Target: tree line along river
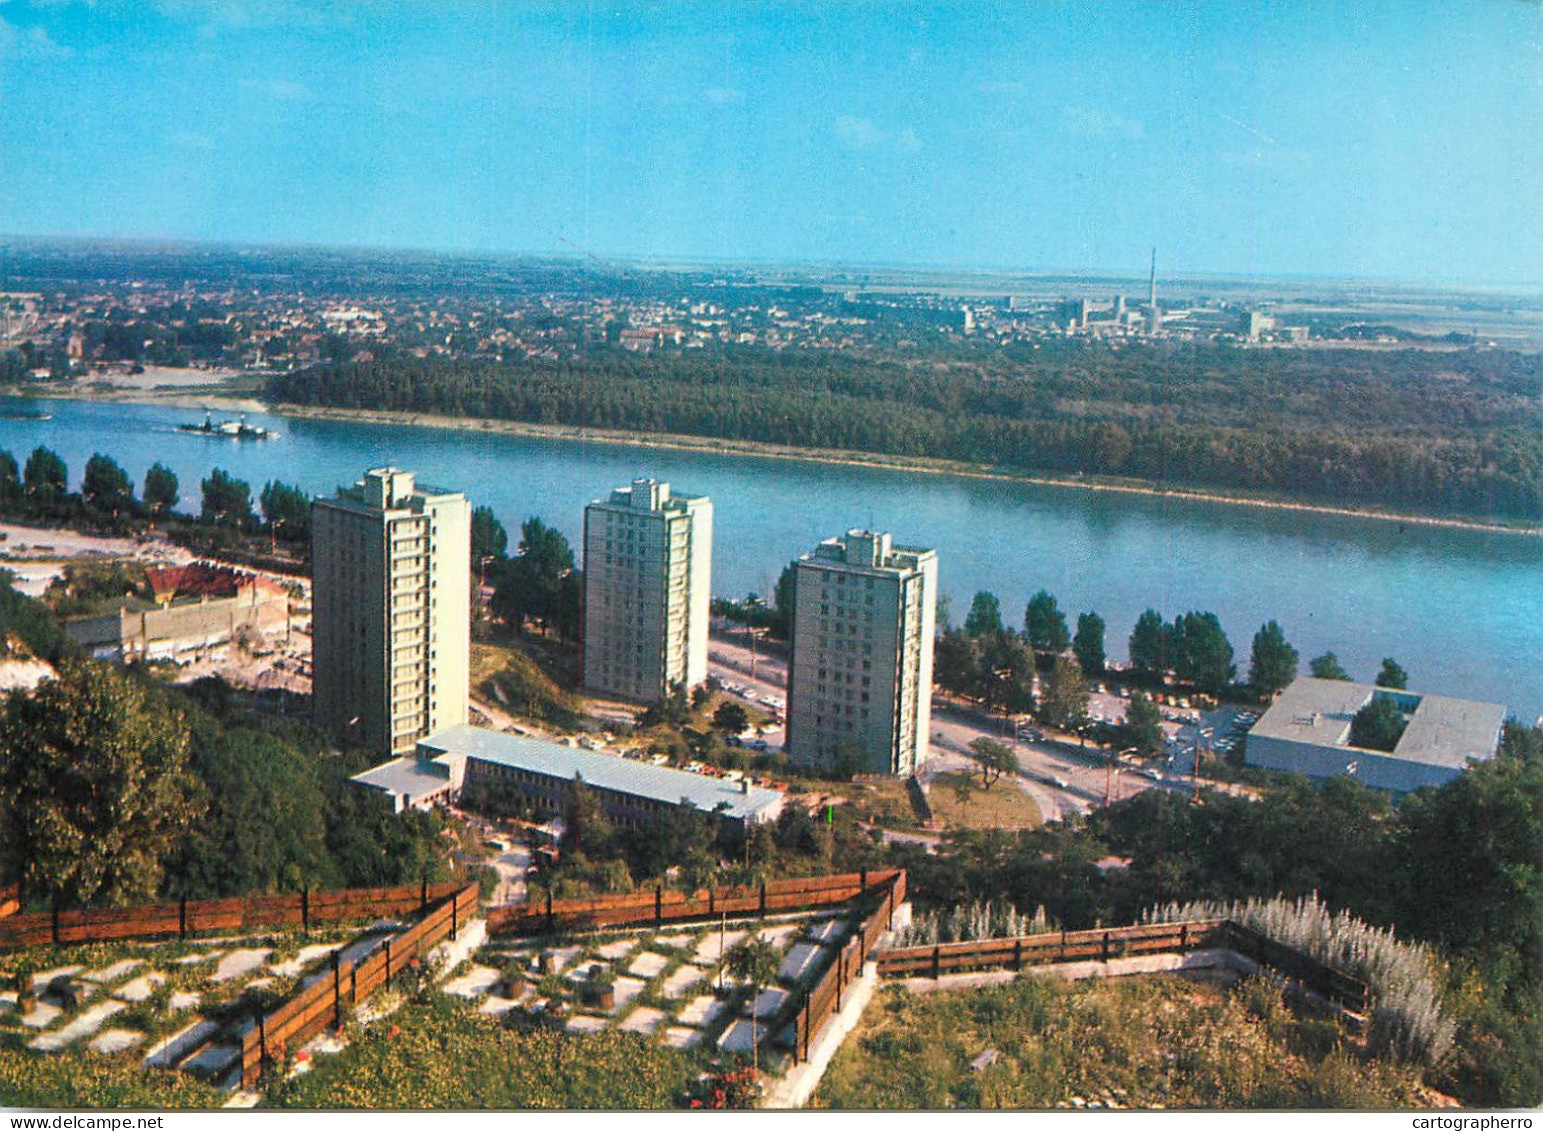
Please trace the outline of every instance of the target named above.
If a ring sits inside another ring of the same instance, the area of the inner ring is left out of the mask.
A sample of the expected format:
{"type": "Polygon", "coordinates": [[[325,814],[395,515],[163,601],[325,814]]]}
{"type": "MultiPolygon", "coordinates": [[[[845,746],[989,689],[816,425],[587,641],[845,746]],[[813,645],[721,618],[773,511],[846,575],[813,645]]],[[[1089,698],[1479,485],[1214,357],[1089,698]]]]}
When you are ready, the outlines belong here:
{"type": "Polygon", "coordinates": [[[769,595],[782,566],[826,537],[857,526],[891,531],[898,543],[933,547],[939,553],[941,589],[955,624],[963,619],[974,591],[988,589],[1000,597],[1005,619],[1019,624],[1029,595],[1043,587],[1053,593],[1070,621],[1081,611],[1096,611],[1106,619],[1110,658],[1123,660],[1129,631],[1144,608],[1157,608],[1168,620],[1193,608],[1217,612],[1246,675],[1250,640],[1262,622],[1277,619],[1303,660],[1332,649],[1354,678],[1370,681],[1388,654],[1407,668],[1415,691],[1501,702],[1527,723],[1543,712],[1543,538],[1345,516],[802,460],[684,450],[591,440],[535,438],[498,433],[252,414],[248,422],[279,432],[278,441],[252,442],[179,434],[175,425],[204,418],[198,410],[92,401],[11,401],[51,419],[0,417],[0,445],[22,462],[39,443],[57,451],[68,464],[73,488],[94,451],[113,457],[141,488],[145,470],[159,459],[181,480],[181,509],[197,509],[200,481],[215,466],[251,483],[254,496],[274,478],[325,495],[370,467],[391,464],[415,471],[424,482],[465,491],[473,504],[491,506],[516,540],[519,521],[538,514],[578,546],[584,504],[641,475],[668,480],[679,491],[711,495],[715,508],[713,591],[722,596],[769,595]]]}

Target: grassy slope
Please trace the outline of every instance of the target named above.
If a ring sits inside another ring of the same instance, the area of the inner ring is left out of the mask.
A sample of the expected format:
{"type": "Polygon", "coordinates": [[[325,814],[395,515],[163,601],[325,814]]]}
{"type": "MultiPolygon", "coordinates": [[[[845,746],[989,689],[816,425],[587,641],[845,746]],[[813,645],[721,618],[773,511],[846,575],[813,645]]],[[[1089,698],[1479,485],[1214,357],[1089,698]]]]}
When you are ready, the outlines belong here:
{"type": "Polygon", "coordinates": [[[816,1095],[815,1106],[836,1108],[931,1109],[951,1108],[1043,1108],[1115,1103],[1124,1108],[1336,1108],[1401,1107],[1431,1102],[1412,1070],[1363,1060],[1341,1046],[1332,1023],[1294,1018],[1265,983],[1249,982],[1231,991],[1164,975],[1136,979],[1067,983],[1029,978],[981,989],[913,995],[899,987],[889,988],[870,1006],[861,1023],[837,1055],[816,1095]],[[998,1050],[999,1060],[981,1072],[969,1063],[988,1049],[998,1050]]]}

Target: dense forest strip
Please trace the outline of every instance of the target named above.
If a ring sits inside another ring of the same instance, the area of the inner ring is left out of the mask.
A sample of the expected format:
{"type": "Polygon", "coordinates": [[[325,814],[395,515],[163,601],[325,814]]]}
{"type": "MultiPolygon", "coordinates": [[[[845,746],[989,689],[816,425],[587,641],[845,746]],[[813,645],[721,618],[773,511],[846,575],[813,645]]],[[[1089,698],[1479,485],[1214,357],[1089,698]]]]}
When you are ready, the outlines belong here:
{"type": "Polygon", "coordinates": [[[1502,352],[1361,354],[1354,351],[1245,351],[1215,347],[1046,350],[1041,358],[1008,348],[978,357],[862,357],[829,351],[722,350],[705,356],[596,353],[584,361],[392,359],[326,364],[270,379],[267,395],[290,404],[492,418],[539,424],[696,436],[790,446],[985,463],[1014,471],[1136,479],[1160,486],[1234,490],[1335,505],[1535,522],[1543,518],[1543,381],[1536,357],[1502,352]]]}

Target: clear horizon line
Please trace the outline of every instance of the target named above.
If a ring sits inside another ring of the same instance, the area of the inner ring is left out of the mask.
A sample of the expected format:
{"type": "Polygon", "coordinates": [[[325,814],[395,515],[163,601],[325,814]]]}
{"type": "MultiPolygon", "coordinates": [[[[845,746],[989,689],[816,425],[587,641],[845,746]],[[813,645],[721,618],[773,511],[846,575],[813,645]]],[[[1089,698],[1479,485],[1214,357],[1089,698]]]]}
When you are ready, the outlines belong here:
{"type": "MultiPolygon", "coordinates": [[[[1146,268],[1130,270],[1105,266],[1063,267],[1042,266],[1018,267],[933,261],[899,262],[876,260],[737,258],[728,256],[615,252],[580,250],[557,252],[488,247],[477,248],[305,240],[251,240],[194,236],[0,232],[0,240],[86,244],[169,245],[239,249],[345,251],[363,254],[412,254],[450,258],[523,258],[584,266],[587,259],[605,266],[652,265],[661,270],[679,270],[696,266],[829,270],[936,271],[988,277],[1019,275],[1031,280],[1059,276],[1089,279],[1130,280],[1144,284],[1148,277],[1146,268]]],[[[1404,289],[1450,289],[1462,291],[1524,290],[1543,296],[1543,277],[1534,280],[1442,281],[1383,275],[1347,275],[1296,273],[1245,273],[1234,270],[1176,268],[1156,273],[1160,289],[1163,280],[1194,281],[1335,283],[1386,286],[1404,289]]]]}

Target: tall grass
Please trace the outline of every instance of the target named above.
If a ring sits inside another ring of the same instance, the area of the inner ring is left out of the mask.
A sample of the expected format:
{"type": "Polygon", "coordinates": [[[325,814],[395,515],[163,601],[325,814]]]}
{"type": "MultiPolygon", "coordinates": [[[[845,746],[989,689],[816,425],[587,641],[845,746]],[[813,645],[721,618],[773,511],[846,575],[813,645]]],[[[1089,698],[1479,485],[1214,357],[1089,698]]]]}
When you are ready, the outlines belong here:
{"type": "Polygon", "coordinates": [[[1433,952],[1422,945],[1399,940],[1390,930],[1373,927],[1346,912],[1332,912],[1315,894],[1292,901],[1280,897],[1230,902],[1204,901],[1155,907],[1143,916],[1143,922],[1181,922],[1220,918],[1230,919],[1367,983],[1371,1001],[1368,1041],[1372,1050],[1409,1062],[1433,1065],[1451,1050],[1456,1023],[1443,1015],[1440,1003],[1441,964],[1433,952]]]}
{"type": "Polygon", "coordinates": [[[990,901],[975,901],[939,911],[916,913],[906,928],[896,932],[894,946],[898,948],[942,943],[1016,937],[1047,933],[1053,929],[1043,907],[1038,908],[1032,916],[1024,914],[1010,904],[997,905],[990,901]]]}

